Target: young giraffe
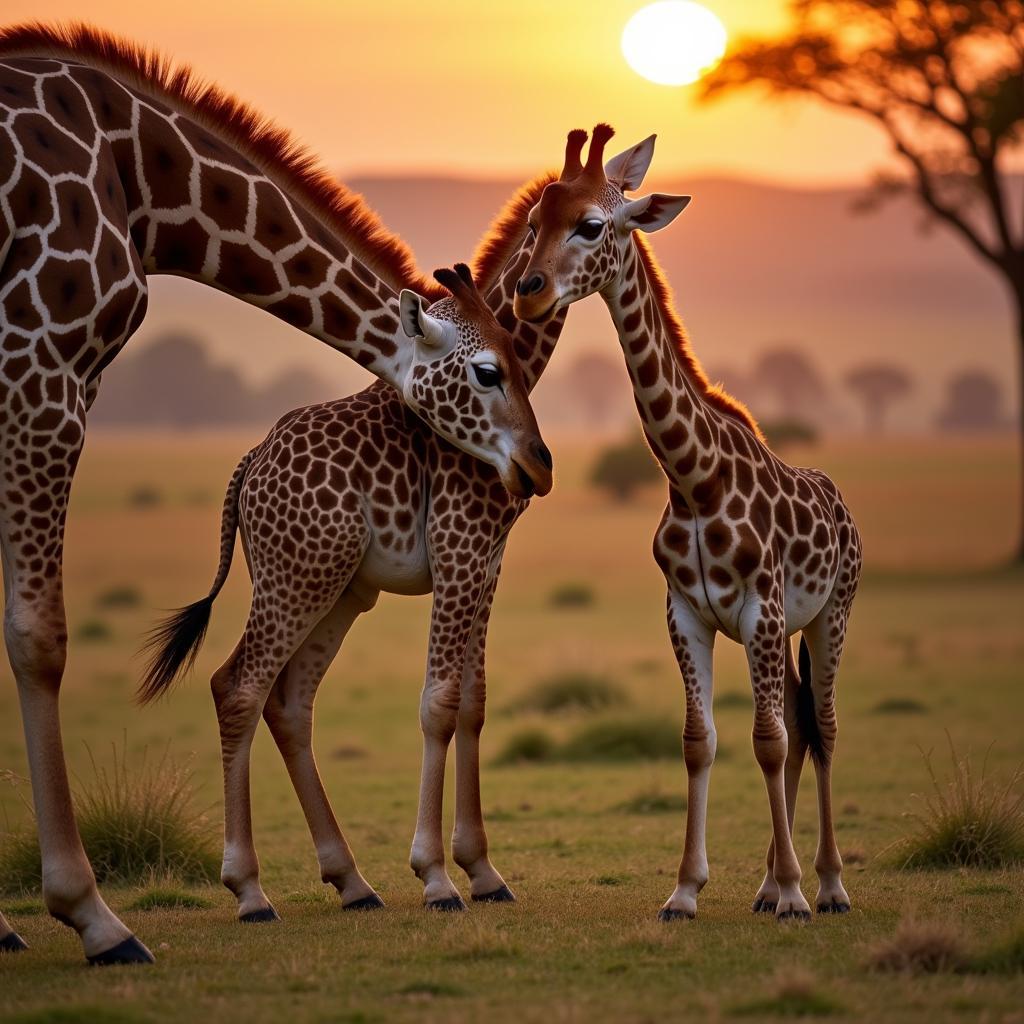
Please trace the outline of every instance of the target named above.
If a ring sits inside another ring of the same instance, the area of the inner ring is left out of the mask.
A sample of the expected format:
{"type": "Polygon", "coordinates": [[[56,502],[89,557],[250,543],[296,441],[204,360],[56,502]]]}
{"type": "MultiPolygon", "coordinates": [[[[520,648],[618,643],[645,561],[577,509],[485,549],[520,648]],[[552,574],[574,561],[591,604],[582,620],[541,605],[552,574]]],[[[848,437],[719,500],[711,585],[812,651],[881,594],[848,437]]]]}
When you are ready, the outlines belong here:
{"type": "MultiPolygon", "coordinates": [[[[219,570],[209,596],[168,620],[154,635],[154,657],[141,691],[144,700],[160,695],[193,661],[204,635],[211,607],[228,574],[238,527],[253,579],[253,613],[244,638],[212,682],[224,742],[226,843],[224,881],[238,896],[241,921],[276,921],[277,915],[259,884],[259,862],[253,845],[247,779],[240,778],[238,736],[242,732],[247,749],[260,707],[285,761],[312,834],[323,880],[336,886],[345,909],[368,909],[384,905],[359,871],[324,791],[312,750],[313,704],[318,686],[357,616],[373,607],[381,590],[402,594],[434,592],[429,652],[420,716],[424,742],[423,774],[411,865],[424,885],[424,902],[431,909],[462,910],[466,906],[445,868],[441,817],[446,753],[454,733],[456,748],[456,801],[452,856],[469,877],[473,901],[508,902],[515,898],[489,859],[479,789],[479,742],[485,710],[484,654],[487,623],[508,532],[528,504],[509,495],[490,468],[449,445],[407,413],[393,389],[377,383],[353,397],[293,411],[281,420],[262,444],[242,458],[225,498],[219,570]],[[280,652],[272,664],[245,675],[257,629],[269,630],[264,642],[280,652]]],[[[516,330],[514,354],[465,270],[443,278],[465,310],[486,325],[487,350],[475,363],[485,370],[476,387],[496,387],[521,374],[530,390],[546,367],[565,318],[558,315],[541,329],[514,320],[513,289],[530,255],[525,218],[552,177],[544,176],[526,185],[496,220],[476,256],[477,273],[499,320],[516,330]]]]}
{"type": "Polygon", "coordinates": [[[708,382],[692,353],[666,284],[646,243],[635,232],[655,231],[673,221],[690,198],[656,194],[629,201],[623,193],[638,189],[653,157],[654,136],[601,165],[603,149],[613,130],[601,124],[595,128],[585,167],[580,160],[586,132],[570,132],[562,176],[548,187],[529,218],[536,240],[529,265],[517,286],[516,315],[537,324],[588,294],[601,293],[617,328],[646,437],[669,482],[669,503],[655,538],[654,553],[668,584],[668,625],[687,695],[683,751],[689,778],[686,837],[677,886],[659,914],[665,920],[696,915],[697,895],[708,879],[705,827],[709,775],[717,744],[712,712],[712,648],[717,632],[745,645],[754,693],[753,747],[766,781],[772,824],[766,876],[752,907],[784,918],[809,916],[791,833],[801,767],[809,749],[816,771],[820,825],[816,867],[819,876],[818,911],[844,912],[849,909],[832,822],[830,777],[836,733],[833,687],[861,566],[861,544],[855,524],[834,483],[821,471],[789,467],[770,451],[751,416],[741,405],[708,382]],[[788,637],[802,630],[800,672],[795,669],[788,637]]]}
{"type": "MultiPolygon", "coordinates": [[[[474,370],[442,345],[410,343],[401,331],[398,287],[406,283],[434,295],[435,287],[415,274],[409,250],[384,230],[360,199],[337,185],[290,138],[236,100],[137,48],[82,27],[65,30],[28,26],[0,32],[0,539],[4,572],[5,638],[21,701],[42,856],[44,900],[51,914],[78,930],[90,963],[147,962],[153,957],[102,901],[76,828],[62,750],[57,704],[67,641],[61,574],[63,537],[68,494],[102,371],[140,324],[146,308],[148,274],[166,273],[189,277],[255,304],[350,356],[401,391],[410,406],[456,444],[495,465],[506,485],[519,495],[550,486],[550,468],[535,429],[464,431],[459,406],[474,370]]],[[[24,949],[24,943],[0,914],[0,951],[24,949]]],[[[501,396],[483,396],[490,415],[503,405],[501,396]]]]}

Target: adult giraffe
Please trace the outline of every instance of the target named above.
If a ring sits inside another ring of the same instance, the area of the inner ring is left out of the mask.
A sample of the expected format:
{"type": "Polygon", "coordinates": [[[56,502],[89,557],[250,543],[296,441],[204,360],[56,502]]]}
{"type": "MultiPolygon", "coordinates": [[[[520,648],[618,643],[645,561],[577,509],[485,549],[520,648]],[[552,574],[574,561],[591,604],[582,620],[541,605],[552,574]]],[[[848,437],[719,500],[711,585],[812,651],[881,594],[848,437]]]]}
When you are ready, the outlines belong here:
{"type": "MultiPolygon", "coordinates": [[[[222,520],[220,562],[210,594],[172,616],[153,633],[153,659],[140,691],[143,701],[161,695],[190,665],[204,637],[212,605],[228,575],[238,529],[253,579],[252,612],[244,636],[212,682],[225,756],[225,850],[223,880],[238,898],[238,918],[249,923],[278,919],[260,884],[248,793],[247,746],[261,710],[284,759],[313,837],[323,881],[335,886],[345,908],[378,908],[383,902],[361,874],[324,791],[312,749],[313,706],[318,687],[356,618],[374,607],[379,593],[433,593],[429,652],[420,712],[424,751],[418,815],[409,863],[424,885],[424,904],[433,910],[462,910],[466,906],[447,872],[441,828],[445,762],[453,734],[456,747],[454,861],[469,875],[471,899],[483,903],[515,899],[489,858],[480,798],[479,747],[485,712],[485,648],[488,619],[508,533],[528,504],[503,488],[492,469],[455,448],[408,415],[394,389],[378,382],[354,396],[293,411],[281,419],[264,441],[243,457],[228,486],[222,520]],[[254,664],[252,646],[280,652],[270,664],[254,664]],[[318,447],[314,439],[325,435],[332,443],[318,447]]],[[[558,315],[541,329],[516,321],[512,309],[515,285],[530,256],[525,217],[553,177],[547,174],[525,185],[495,220],[474,260],[478,280],[499,321],[516,330],[516,353],[505,352],[493,324],[478,359],[488,387],[522,374],[531,390],[547,365],[565,319],[558,315]]],[[[484,322],[489,316],[465,267],[461,279],[445,276],[455,301],[484,322]]]]}
{"type": "Polygon", "coordinates": [[[861,542],[851,515],[833,482],[821,471],[789,467],[769,450],[752,417],[739,403],[709,383],[693,354],[654,256],[638,232],[658,231],[686,207],[690,197],[655,194],[629,201],[624,192],[638,190],[653,157],[653,136],[602,165],[604,146],[614,132],[604,124],[595,127],[585,167],[580,160],[587,133],[570,132],[561,178],[547,187],[529,219],[536,240],[530,262],[517,286],[515,314],[528,322],[541,323],[583,297],[599,291],[609,308],[626,361],[645,435],[669,482],[669,503],[655,538],[654,553],[668,584],[668,626],[686,690],[684,756],[689,778],[686,838],[676,888],[659,913],[664,920],[696,915],[697,895],[708,879],[705,830],[708,782],[717,742],[712,713],[712,648],[718,632],[745,645],[754,693],[753,747],[767,786],[772,825],[766,877],[754,901],[754,911],[774,911],[779,918],[810,916],[791,834],[801,768],[809,749],[815,765],[819,806],[818,911],[843,912],[849,909],[832,822],[830,777],[836,734],[834,683],[861,566],[861,542]],[[788,637],[802,630],[799,673],[795,668],[788,637]]]}
{"type": "MultiPolygon", "coordinates": [[[[63,537],[68,495],[101,372],[139,325],[146,309],[147,274],[175,273],[236,295],[337,348],[401,391],[412,408],[460,447],[492,463],[513,493],[527,494],[550,487],[550,459],[529,416],[498,428],[463,433],[459,403],[473,374],[466,350],[441,343],[409,343],[402,332],[396,281],[436,296],[436,289],[415,273],[409,251],[383,228],[361,200],[334,183],[306,151],[243,104],[150,53],[84,27],[60,29],[31,25],[0,31],[0,533],[5,587],[5,637],[22,709],[43,863],[43,896],[50,913],[79,932],[88,961],[98,964],[151,961],[152,956],[102,901],[76,829],[62,749],[57,703],[67,643],[61,573],[63,537]]],[[[0,914],[0,950],[18,950],[25,945],[0,914]]],[[[505,402],[498,393],[481,397],[488,421],[505,402]]],[[[526,394],[519,391],[511,399],[528,410],[526,394]]]]}

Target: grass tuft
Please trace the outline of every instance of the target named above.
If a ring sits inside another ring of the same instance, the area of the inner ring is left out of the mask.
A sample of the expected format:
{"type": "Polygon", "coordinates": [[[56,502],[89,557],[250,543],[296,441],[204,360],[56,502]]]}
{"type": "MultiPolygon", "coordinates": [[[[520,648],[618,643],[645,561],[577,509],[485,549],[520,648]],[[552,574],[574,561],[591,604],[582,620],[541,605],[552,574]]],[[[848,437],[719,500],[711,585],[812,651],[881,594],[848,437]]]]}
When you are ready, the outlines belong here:
{"type": "Polygon", "coordinates": [[[548,599],[548,603],[551,607],[560,608],[579,608],[592,606],[596,600],[595,590],[586,583],[568,582],[555,587],[551,592],[548,599]]]}
{"type": "Polygon", "coordinates": [[[1021,925],[1007,938],[971,959],[970,970],[977,973],[1010,975],[1024,973],[1024,925],[1021,925]]]}
{"type": "Polygon", "coordinates": [[[841,1005],[818,990],[813,976],[798,967],[779,972],[768,985],[768,994],[738,1005],[730,1010],[732,1016],[770,1016],[803,1017],[826,1016],[843,1012],[841,1005]]]}
{"type": "Polygon", "coordinates": [[[510,710],[520,712],[538,712],[546,714],[555,714],[567,712],[594,712],[628,704],[628,698],[622,689],[604,677],[594,676],[581,672],[570,672],[545,679],[530,689],[510,710]]]}
{"type": "Polygon", "coordinates": [[[102,619],[94,618],[83,621],[79,626],[76,632],[76,639],[85,642],[104,642],[113,638],[113,632],[108,624],[102,619]]]}
{"type": "Polygon", "coordinates": [[[87,1021],[91,1024],[140,1024],[148,1019],[136,1013],[119,1008],[90,1005],[85,1006],[77,1005],[71,1006],[64,1005],[25,1012],[5,1018],[8,1024],[82,1024],[87,1021]]]}
{"type": "MultiPolygon", "coordinates": [[[[87,782],[77,781],[75,800],[80,835],[99,882],[143,886],[157,879],[172,878],[188,885],[214,882],[219,874],[220,860],[211,823],[193,808],[194,791],[192,770],[173,761],[165,751],[158,761],[150,762],[145,751],[137,763],[130,764],[123,744],[120,752],[114,747],[112,769],[99,766],[90,753],[93,776],[87,782]]],[[[6,893],[33,893],[40,890],[41,865],[35,828],[28,827],[5,834],[0,842],[0,881],[6,893]]]]}
{"type": "Polygon", "coordinates": [[[128,910],[147,911],[171,909],[175,910],[192,910],[209,909],[215,906],[211,900],[183,890],[168,888],[154,888],[142,894],[129,905],[128,910]]]}
{"type": "Polygon", "coordinates": [[[572,736],[559,751],[559,759],[572,762],[622,762],[679,758],[681,751],[681,728],[662,718],[638,718],[630,720],[607,720],[584,728],[572,736]]]}
{"type": "Polygon", "coordinates": [[[495,760],[495,764],[500,765],[547,762],[553,759],[557,749],[555,741],[543,730],[529,729],[514,734],[506,743],[502,751],[495,760]]]}
{"type": "Polygon", "coordinates": [[[893,935],[874,944],[868,951],[867,964],[874,970],[915,975],[962,970],[968,963],[965,947],[959,932],[952,924],[942,921],[926,921],[906,916],[899,923],[893,935]]]}
{"type": "Polygon", "coordinates": [[[653,815],[684,812],[687,807],[687,799],[685,795],[665,792],[656,787],[649,790],[638,792],[628,799],[612,808],[612,812],[639,815],[653,815]]]}
{"type": "Polygon", "coordinates": [[[912,698],[900,697],[891,697],[878,702],[872,709],[873,713],[880,714],[923,714],[928,712],[928,707],[922,702],[912,698]]]}
{"type": "Polygon", "coordinates": [[[121,585],[112,587],[98,594],[95,600],[97,607],[108,609],[122,609],[139,607],[143,600],[141,592],[135,587],[128,585],[121,585]]]}
{"type": "Polygon", "coordinates": [[[1016,866],[1024,861],[1024,770],[1017,768],[1003,784],[988,775],[984,763],[980,776],[975,778],[969,756],[959,759],[950,739],[952,774],[949,779],[940,781],[933,767],[930,754],[923,754],[933,790],[932,794],[924,798],[924,810],[907,815],[914,824],[914,832],[895,847],[899,865],[907,869],[979,868],[994,869],[1016,866]]]}

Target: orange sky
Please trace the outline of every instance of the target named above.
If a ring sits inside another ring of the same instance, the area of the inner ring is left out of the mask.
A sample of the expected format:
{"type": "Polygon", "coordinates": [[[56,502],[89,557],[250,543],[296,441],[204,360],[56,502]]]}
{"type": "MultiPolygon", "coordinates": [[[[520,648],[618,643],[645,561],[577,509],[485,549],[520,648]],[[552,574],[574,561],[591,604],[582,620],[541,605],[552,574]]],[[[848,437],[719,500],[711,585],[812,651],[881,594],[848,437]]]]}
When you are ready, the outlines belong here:
{"type": "MultiPolygon", "coordinates": [[[[512,3],[451,0],[436,5],[416,0],[293,0],[287,3],[260,3],[250,0],[175,0],[159,4],[105,0],[3,0],[1,21],[73,19],[86,15],[93,23],[164,49],[245,98],[293,130],[342,173],[432,171],[472,175],[527,175],[558,161],[566,130],[608,119],[625,145],[655,130],[659,135],[658,175],[719,172],[809,184],[863,181],[886,157],[886,142],[870,124],[809,102],[772,103],[752,94],[697,108],[692,87],[671,88],[646,82],[627,67],[619,48],[622,27],[644,0],[518,0],[512,3]]],[[[786,0],[705,0],[734,37],[770,32],[786,25],[786,0]]]]}

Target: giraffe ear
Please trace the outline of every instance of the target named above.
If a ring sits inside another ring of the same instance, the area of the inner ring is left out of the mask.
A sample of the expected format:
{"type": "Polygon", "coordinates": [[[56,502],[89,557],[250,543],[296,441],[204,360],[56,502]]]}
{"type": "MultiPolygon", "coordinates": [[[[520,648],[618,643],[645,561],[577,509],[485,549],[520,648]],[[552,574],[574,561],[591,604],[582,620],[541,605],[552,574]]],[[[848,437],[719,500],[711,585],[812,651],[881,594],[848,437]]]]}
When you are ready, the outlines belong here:
{"type": "Polygon", "coordinates": [[[641,185],[653,158],[656,139],[656,135],[652,134],[641,142],[613,157],[605,165],[605,176],[609,182],[620,186],[623,192],[637,190],[641,185]]]}
{"type": "Polygon", "coordinates": [[[655,193],[627,203],[622,209],[623,222],[628,231],[639,230],[650,233],[667,226],[689,205],[692,197],[655,193]]]}
{"type": "Polygon", "coordinates": [[[426,307],[426,301],[418,293],[404,288],[400,294],[400,310],[402,326],[406,334],[426,348],[433,349],[442,347],[445,341],[444,324],[428,313],[426,307]]]}

